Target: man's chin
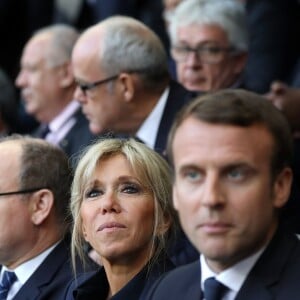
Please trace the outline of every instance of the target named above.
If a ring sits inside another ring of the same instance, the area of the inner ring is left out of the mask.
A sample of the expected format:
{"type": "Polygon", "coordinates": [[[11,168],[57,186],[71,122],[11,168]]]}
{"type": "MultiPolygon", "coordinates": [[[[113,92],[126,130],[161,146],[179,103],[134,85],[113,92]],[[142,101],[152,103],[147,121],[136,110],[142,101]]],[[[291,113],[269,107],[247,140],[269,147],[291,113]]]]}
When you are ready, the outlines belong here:
{"type": "Polygon", "coordinates": [[[97,135],[102,133],[102,128],[96,124],[92,123],[90,123],[89,126],[90,131],[94,134],[97,135]]]}
{"type": "Polygon", "coordinates": [[[196,82],[185,82],[184,85],[186,89],[190,91],[195,92],[207,91],[208,89],[206,85],[204,84],[203,84],[196,82]]]}

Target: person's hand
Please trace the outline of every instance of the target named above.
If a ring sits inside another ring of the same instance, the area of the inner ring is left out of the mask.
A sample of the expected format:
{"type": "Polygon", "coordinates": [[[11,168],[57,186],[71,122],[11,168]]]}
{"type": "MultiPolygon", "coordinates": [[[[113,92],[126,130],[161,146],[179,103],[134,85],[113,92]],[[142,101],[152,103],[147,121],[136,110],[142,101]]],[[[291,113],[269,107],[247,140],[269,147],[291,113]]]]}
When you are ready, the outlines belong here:
{"type": "Polygon", "coordinates": [[[289,122],[291,127],[294,132],[300,132],[300,89],[296,88],[292,88],[280,81],[276,81],[271,84],[270,91],[265,95],[267,99],[271,101],[276,107],[284,113],[289,122]]]}

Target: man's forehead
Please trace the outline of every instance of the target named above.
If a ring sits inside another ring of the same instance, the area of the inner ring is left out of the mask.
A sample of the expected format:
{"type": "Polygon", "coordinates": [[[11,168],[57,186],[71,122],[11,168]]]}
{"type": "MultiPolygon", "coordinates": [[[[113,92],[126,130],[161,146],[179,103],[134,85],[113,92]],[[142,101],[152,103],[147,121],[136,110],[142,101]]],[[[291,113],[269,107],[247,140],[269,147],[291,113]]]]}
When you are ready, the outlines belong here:
{"type": "Polygon", "coordinates": [[[202,43],[215,43],[223,45],[229,43],[228,35],[227,34],[222,27],[217,24],[205,24],[192,23],[188,24],[184,24],[179,26],[177,32],[177,39],[176,37],[178,43],[185,43],[192,42],[193,46],[197,46],[202,43]]]}

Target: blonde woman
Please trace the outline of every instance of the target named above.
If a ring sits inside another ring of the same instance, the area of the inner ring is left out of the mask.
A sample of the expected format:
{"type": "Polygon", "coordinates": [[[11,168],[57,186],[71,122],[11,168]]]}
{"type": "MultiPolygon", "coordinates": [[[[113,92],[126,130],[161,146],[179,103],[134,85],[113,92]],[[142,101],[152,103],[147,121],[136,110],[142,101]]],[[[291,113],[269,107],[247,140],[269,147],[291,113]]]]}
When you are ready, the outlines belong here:
{"type": "Polygon", "coordinates": [[[84,245],[87,241],[99,256],[103,265],[98,271],[83,275],[73,282],[68,291],[66,299],[128,299],[133,300],[143,296],[157,277],[174,267],[166,254],[167,241],[171,234],[174,218],[171,203],[171,186],[170,171],[168,165],[163,158],[145,145],[133,140],[107,139],[98,142],[89,148],[79,161],[75,174],[72,189],[71,209],[74,220],[74,227],[72,237],[72,250],[73,260],[77,254],[83,261],[87,258],[84,249],[84,245]]]}

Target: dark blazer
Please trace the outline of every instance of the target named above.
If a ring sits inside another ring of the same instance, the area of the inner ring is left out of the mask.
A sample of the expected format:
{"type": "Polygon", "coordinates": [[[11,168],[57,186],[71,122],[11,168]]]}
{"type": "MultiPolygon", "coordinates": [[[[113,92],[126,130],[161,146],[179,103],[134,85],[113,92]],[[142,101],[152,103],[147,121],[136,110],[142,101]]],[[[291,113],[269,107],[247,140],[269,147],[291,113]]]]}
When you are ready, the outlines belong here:
{"type": "Polygon", "coordinates": [[[61,298],[68,282],[74,277],[71,265],[69,250],[69,239],[65,239],[58,244],[28,280],[22,287],[13,299],[16,300],[57,300],[61,298]]]}
{"type": "Polygon", "coordinates": [[[155,143],[155,149],[159,154],[164,154],[166,148],[167,138],[171,127],[173,122],[176,115],[181,109],[187,103],[192,99],[194,94],[188,91],[178,83],[174,81],[171,81],[169,86],[170,90],[167,100],[159,127],[155,143]]]}
{"type": "Polygon", "coordinates": [[[248,89],[260,93],[264,93],[268,92],[272,81],[279,80],[289,82],[291,76],[295,65],[299,56],[300,43],[298,38],[300,33],[300,6],[298,0],[246,0],[246,6],[247,20],[249,31],[249,54],[245,72],[246,85],[248,89]]]}
{"type": "MultiPolygon", "coordinates": [[[[148,269],[148,265],[146,266],[114,296],[109,299],[114,300],[133,300],[144,299],[146,294],[157,279],[165,272],[169,271],[175,267],[170,260],[161,258],[148,269]]],[[[104,268],[102,267],[99,271],[81,275],[71,283],[66,292],[66,297],[63,299],[70,300],[106,300],[109,292],[109,286],[104,268]]]]}
{"type": "MultiPolygon", "coordinates": [[[[274,237],[250,272],[235,299],[236,300],[269,300],[273,299],[280,300],[296,300],[300,299],[299,281],[300,275],[300,242],[297,237],[280,230],[278,230],[274,237]]],[[[173,299],[171,300],[182,299],[197,300],[202,299],[202,293],[200,287],[201,277],[200,264],[199,260],[191,264],[178,268],[159,279],[152,288],[145,299],[149,300],[152,299],[158,300],[173,299]]]]}
{"type": "Polygon", "coordinates": [[[72,128],[70,130],[65,137],[59,144],[60,146],[70,158],[75,159],[76,159],[76,157],[85,146],[89,145],[92,141],[96,139],[97,137],[90,132],[89,127],[89,123],[88,121],[82,112],[80,108],[76,113],[74,116],[76,118],[76,122],[72,128]]]}
{"type": "MultiPolygon", "coordinates": [[[[72,160],[76,160],[76,157],[84,147],[90,144],[97,137],[91,133],[89,129],[89,123],[88,121],[82,112],[80,107],[74,115],[76,122],[71,128],[65,137],[60,141],[59,145],[64,151],[72,160]]],[[[43,125],[38,128],[32,134],[35,138],[40,136],[41,129],[43,125]]]]}

